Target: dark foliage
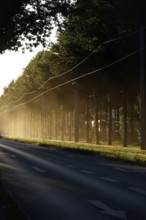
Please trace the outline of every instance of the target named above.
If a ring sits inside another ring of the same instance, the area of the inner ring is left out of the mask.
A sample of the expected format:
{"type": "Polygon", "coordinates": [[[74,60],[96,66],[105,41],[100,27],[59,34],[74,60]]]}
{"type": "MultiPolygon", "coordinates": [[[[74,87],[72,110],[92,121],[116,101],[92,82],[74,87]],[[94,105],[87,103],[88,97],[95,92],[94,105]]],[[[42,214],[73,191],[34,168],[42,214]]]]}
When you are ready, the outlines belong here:
{"type": "Polygon", "coordinates": [[[27,49],[31,49],[32,46],[36,46],[41,43],[45,46],[54,24],[60,24],[60,16],[67,16],[71,8],[70,0],[12,0],[14,1],[8,0],[1,0],[0,3],[1,7],[0,8],[0,53],[8,49],[17,49],[23,45],[23,40],[26,39],[26,45],[27,49]]]}

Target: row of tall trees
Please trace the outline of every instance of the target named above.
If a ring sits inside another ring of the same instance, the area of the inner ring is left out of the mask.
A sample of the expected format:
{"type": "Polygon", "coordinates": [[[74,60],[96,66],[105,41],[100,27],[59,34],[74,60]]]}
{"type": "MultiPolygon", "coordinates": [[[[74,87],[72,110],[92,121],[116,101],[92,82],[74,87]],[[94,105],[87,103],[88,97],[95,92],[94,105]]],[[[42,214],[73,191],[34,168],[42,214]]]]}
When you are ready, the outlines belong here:
{"type": "MultiPolygon", "coordinates": [[[[59,29],[57,43],[51,46],[49,51],[42,51],[38,53],[25,69],[22,75],[16,81],[12,81],[5,91],[1,98],[1,111],[6,113],[1,113],[1,121],[4,117],[7,125],[4,132],[19,134],[16,131],[17,129],[22,136],[27,136],[67,140],[84,141],[98,143],[105,142],[109,144],[115,142],[122,143],[124,147],[128,144],[140,144],[140,91],[139,56],[140,51],[139,32],[141,25],[145,25],[146,20],[144,10],[146,8],[145,1],[132,0],[119,0],[115,1],[109,0],[86,0],[88,1],[77,0],[74,4],[67,18],[62,21],[61,29],[59,29]],[[20,104],[25,102],[25,106],[20,104]],[[16,125],[19,125],[19,130],[16,125]]],[[[4,123],[3,121],[1,129],[3,129],[4,123]]]]}
{"type": "Polygon", "coordinates": [[[36,46],[41,43],[42,45],[46,45],[48,38],[51,34],[52,28],[53,30],[54,25],[60,25],[61,21],[60,16],[63,18],[67,17],[71,9],[72,4],[70,0],[13,0],[13,2],[10,0],[1,0],[0,17],[0,53],[4,52],[6,49],[17,50],[21,47],[23,50],[27,49],[31,50],[32,46],[36,46]]]}

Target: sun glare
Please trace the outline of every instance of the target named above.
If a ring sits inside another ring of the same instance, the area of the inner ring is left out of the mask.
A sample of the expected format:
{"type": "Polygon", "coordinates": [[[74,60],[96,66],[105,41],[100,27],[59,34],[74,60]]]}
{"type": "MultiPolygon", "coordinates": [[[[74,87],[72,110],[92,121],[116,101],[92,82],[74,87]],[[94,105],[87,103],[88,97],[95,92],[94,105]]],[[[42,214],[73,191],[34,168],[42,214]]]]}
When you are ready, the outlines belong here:
{"type": "MultiPolygon", "coordinates": [[[[44,48],[41,46],[37,46],[39,47],[34,48],[32,52],[27,51],[23,54],[21,50],[17,52],[13,51],[7,51],[3,54],[0,55],[0,95],[2,95],[5,87],[7,87],[9,83],[13,80],[15,80],[22,74],[24,67],[25,69],[27,65],[33,57],[35,57],[36,54],[44,48]]],[[[51,42],[56,42],[56,28],[54,28],[52,32],[52,34],[50,38],[51,42]]]]}
{"type": "Polygon", "coordinates": [[[4,54],[0,55],[0,95],[2,95],[4,89],[12,80],[16,80],[22,73],[24,67],[25,68],[29,62],[42,48],[40,47],[37,48],[33,50],[33,52],[26,51],[26,52],[24,55],[22,52],[6,51],[4,54]]]}

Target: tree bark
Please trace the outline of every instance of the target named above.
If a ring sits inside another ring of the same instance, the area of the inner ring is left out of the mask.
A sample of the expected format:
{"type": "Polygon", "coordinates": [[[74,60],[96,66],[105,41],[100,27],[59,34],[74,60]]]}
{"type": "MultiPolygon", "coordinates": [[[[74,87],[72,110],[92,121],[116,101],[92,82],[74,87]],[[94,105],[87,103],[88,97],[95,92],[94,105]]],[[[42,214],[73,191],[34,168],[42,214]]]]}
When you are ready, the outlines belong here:
{"type": "Polygon", "coordinates": [[[111,102],[111,98],[109,95],[108,106],[108,145],[112,145],[112,107],[111,102]]]}
{"type": "Polygon", "coordinates": [[[74,94],[74,105],[75,119],[75,142],[79,142],[79,94],[77,85],[75,85],[74,94]]]}
{"type": "Polygon", "coordinates": [[[89,131],[90,127],[89,122],[89,98],[87,98],[86,107],[86,139],[87,143],[90,143],[90,138],[89,131]]]}
{"type": "Polygon", "coordinates": [[[126,147],[127,147],[127,103],[128,105],[127,100],[127,92],[125,89],[124,93],[123,108],[123,146],[126,147]]]}
{"type": "Polygon", "coordinates": [[[96,140],[96,144],[100,144],[99,135],[99,122],[98,124],[99,116],[99,110],[98,103],[99,105],[97,96],[96,94],[95,101],[95,130],[96,140]]]}

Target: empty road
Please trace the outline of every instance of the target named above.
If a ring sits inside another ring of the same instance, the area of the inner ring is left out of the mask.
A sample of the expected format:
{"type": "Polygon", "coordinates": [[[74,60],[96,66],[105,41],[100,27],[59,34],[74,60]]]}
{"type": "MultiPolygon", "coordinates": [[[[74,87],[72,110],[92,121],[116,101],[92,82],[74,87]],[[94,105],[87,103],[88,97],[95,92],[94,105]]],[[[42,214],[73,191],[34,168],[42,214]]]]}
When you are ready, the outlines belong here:
{"type": "Polygon", "coordinates": [[[28,218],[32,220],[118,220],[122,219],[129,220],[146,220],[146,168],[126,163],[119,162],[84,154],[79,154],[53,148],[36,147],[36,146],[0,139],[0,173],[4,186],[11,195],[17,202],[28,218]]]}

